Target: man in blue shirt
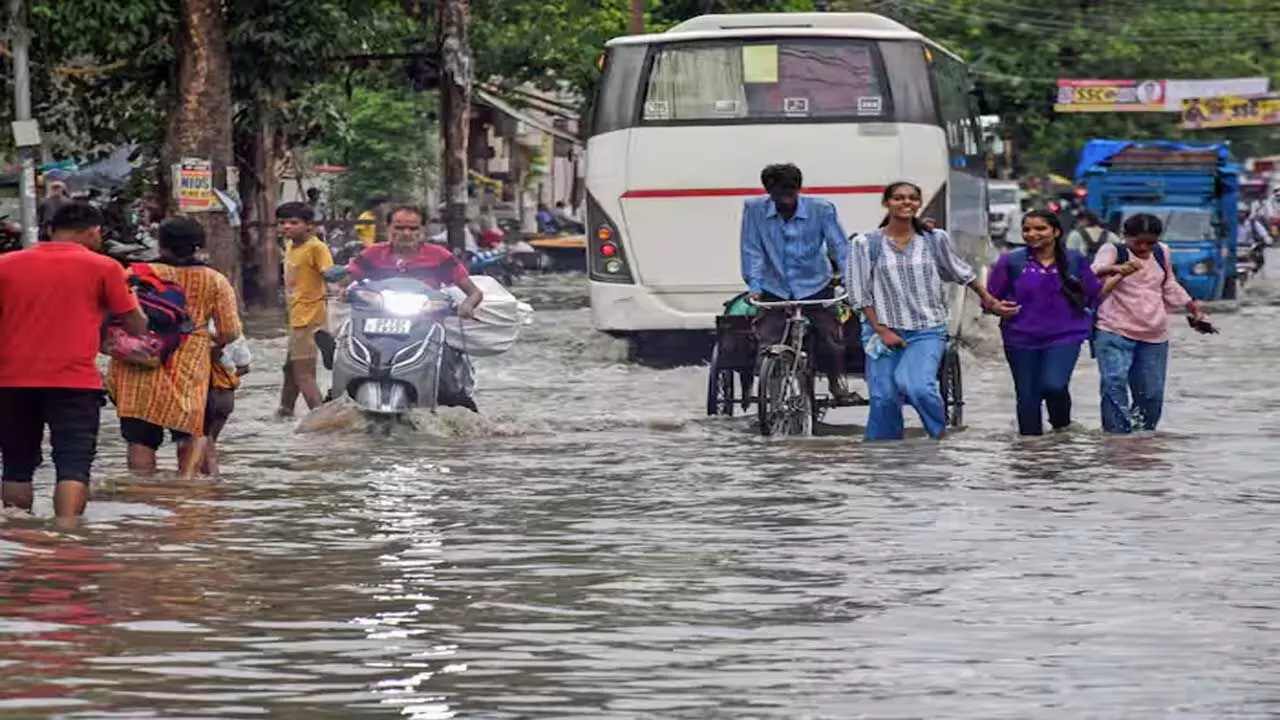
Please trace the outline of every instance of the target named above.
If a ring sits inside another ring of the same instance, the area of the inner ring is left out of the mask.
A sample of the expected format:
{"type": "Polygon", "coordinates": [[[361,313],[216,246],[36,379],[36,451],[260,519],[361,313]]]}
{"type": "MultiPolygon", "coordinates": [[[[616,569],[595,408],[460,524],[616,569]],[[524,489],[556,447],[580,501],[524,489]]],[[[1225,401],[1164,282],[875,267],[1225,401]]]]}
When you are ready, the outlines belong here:
{"type": "MultiPolygon", "coordinates": [[[[743,277],[753,299],[766,302],[829,299],[834,297],[833,280],[849,258],[849,242],[840,224],[835,206],[825,199],[800,195],[802,176],[800,169],[792,164],[767,166],[762,172],[761,181],[769,196],[749,199],[744,204],[741,238],[741,263],[743,277]]],[[[804,308],[816,334],[815,355],[817,368],[829,376],[831,394],[839,401],[850,397],[844,383],[845,350],[841,324],[836,308],[815,305],[804,308]]],[[[782,342],[787,318],[786,309],[760,309],[756,317],[755,330],[761,348],[782,342]]]]}
{"type": "Polygon", "coordinates": [[[554,235],[558,233],[560,228],[554,216],[545,203],[540,203],[535,217],[538,233],[544,235],[554,235]]]}

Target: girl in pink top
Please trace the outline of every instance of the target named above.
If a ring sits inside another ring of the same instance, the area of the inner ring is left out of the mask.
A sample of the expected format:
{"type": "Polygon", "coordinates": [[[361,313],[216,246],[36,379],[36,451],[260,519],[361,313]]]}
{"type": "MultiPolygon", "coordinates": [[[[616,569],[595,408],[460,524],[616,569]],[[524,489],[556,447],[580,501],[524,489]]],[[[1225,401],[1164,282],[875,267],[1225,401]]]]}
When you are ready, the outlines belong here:
{"type": "Polygon", "coordinates": [[[1139,213],[1126,220],[1123,227],[1127,261],[1118,263],[1121,248],[1112,244],[1105,245],[1098,251],[1093,267],[1099,277],[1119,275],[1120,279],[1098,308],[1094,346],[1101,378],[1101,413],[1104,432],[1124,434],[1137,430],[1155,430],[1162,412],[1168,355],[1169,323],[1168,310],[1183,309],[1196,320],[1203,320],[1203,310],[1178,283],[1172,271],[1169,248],[1158,241],[1164,229],[1158,217],[1139,213]]]}

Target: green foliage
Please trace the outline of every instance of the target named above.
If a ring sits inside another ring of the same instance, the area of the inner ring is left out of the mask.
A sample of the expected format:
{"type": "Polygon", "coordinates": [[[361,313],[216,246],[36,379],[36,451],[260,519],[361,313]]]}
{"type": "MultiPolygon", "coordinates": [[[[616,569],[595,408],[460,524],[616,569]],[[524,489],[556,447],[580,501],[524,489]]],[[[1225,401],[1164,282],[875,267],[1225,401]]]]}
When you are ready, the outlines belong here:
{"type": "MultiPolygon", "coordinates": [[[[869,10],[893,16],[968,58],[1011,135],[1027,171],[1068,170],[1081,144],[1091,137],[1231,139],[1239,156],[1268,151],[1275,144],[1276,128],[1184,132],[1169,113],[1057,115],[1052,108],[1057,77],[1150,78],[1205,78],[1267,75],[1280,82],[1280,8],[1274,0],[1220,0],[1210,8],[1193,0],[1088,0],[1044,5],[1025,0],[827,0],[829,10],[869,10]]],[[[342,114],[384,104],[402,122],[407,96],[393,92],[375,101],[367,89],[393,84],[400,69],[395,63],[355,70],[333,59],[352,53],[399,52],[431,43],[434,1],[422,0],[316,0],[296,1],[226,0],[234,75],[233,93],[240,127],[253,127],[259,112],[271,112],[291,143],[325,135],[326,153],[347,142],[342,114]],[[337,89],[358,80],[367,90],[349,105],[337,89]]],[[[42,0],[31,7],[36,115],[65,141],[64,150],[104,149],[127,138],[158,147],[172,90],[174,24],[179,0],[42,0]],[[56,73],[53,68],[67,66],[111,66],[111,71],[91,74],[56,73]]],[[[596,61],[607,39],[628,33],[630,0],[471,0],[476,78],[514,85],[527,82],[590,96],[597,78],[596,61]]],[[[646,27],[655,33],[702,12],[812,11],[816,0],[646,0],[646,27]]]]}
{"type": "Polygon", "coordinates": [[[1266,0],[1220,0],[1210,8],[1187,0],[1122,1],[1035,5],[1028,0],[906,0],[894,3],[898,19],[965,56],[1014,140],[1026,170],[1069,172],[1083,143],[1092,138],[1232,140],[1237,156],[1243,157],[1273,148],[1276,128],[1248,128],[1219,131],[1181,131],[1177,116],[1170,113],[1102,113],[1058,114],[1053,111],[1057,78],[1201,79],[1264,76],[1280,81],[1280,61],[1270,49],[1280,40],[1280,7],[1266,0]]]}
{"type": "Polygon", "coordinates": [[[435,98],[431,95],[411,93],[402,89],[354,88],[349,99],[332,86],[318,89],[336,108],[343,123],[329,127],[321,140],[310,149],[315,161],[344,165],[348,171],[338,178],[332,194],[339,204],[362,207],[368,199],[380,196],[414,196],[421,199],[434,178],[437,154],[437,128],[432,119],[435,111],[435,98]]]}

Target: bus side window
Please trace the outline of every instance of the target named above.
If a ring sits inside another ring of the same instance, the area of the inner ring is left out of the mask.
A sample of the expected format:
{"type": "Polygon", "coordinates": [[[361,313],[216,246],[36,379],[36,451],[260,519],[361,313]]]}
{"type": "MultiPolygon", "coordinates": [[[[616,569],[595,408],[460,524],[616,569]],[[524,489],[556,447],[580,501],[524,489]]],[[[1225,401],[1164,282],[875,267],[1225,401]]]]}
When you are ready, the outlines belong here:
{"type": "Polygon", "coordinates": [[[946,130],[949,148],[952,155],[960,155],[970,157],[978,155],[977,138],[973,124],[969,91],[969,78],[964,65],[943,53],[935,53],[932,65],[938,97],[941,120],[946,130]]]}

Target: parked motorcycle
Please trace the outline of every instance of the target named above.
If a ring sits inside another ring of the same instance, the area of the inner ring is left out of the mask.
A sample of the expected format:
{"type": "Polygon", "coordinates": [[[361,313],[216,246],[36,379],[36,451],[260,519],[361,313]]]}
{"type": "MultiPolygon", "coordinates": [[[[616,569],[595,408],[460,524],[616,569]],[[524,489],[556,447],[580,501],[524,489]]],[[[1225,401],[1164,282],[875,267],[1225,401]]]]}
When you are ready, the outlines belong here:
{"type": "MultiPolygon", "coordinates": [[[[474,407],[470,402],[470,366],[465,357],[445,357],[454,351],[446,347],[443,320],[454,313],[453,303],[447,295],[410,278],[397,277],[380,280],[356,282],[346,293],[352,312],[333,337],[318,332],[317,339],[326,366],[333,371],[333,395],[344,394],[352,399],[358,408],[388,432],[396,422],[406,421],[414,409],[434,410],[443,396],[447,404],[474,407]]],[[[342,276],[335,274],[326,278],[337,282],[342,276]]]]}
{"type": "Polygon", "coordinates": [[[504,244],[492,249],[467,252],[469,275],[487,275],[496,279],[504,285],[509,286],[513,284],[515,278],[523,274],[524,270],[523,266],[512,258],[509,246],[504,244]]]}

